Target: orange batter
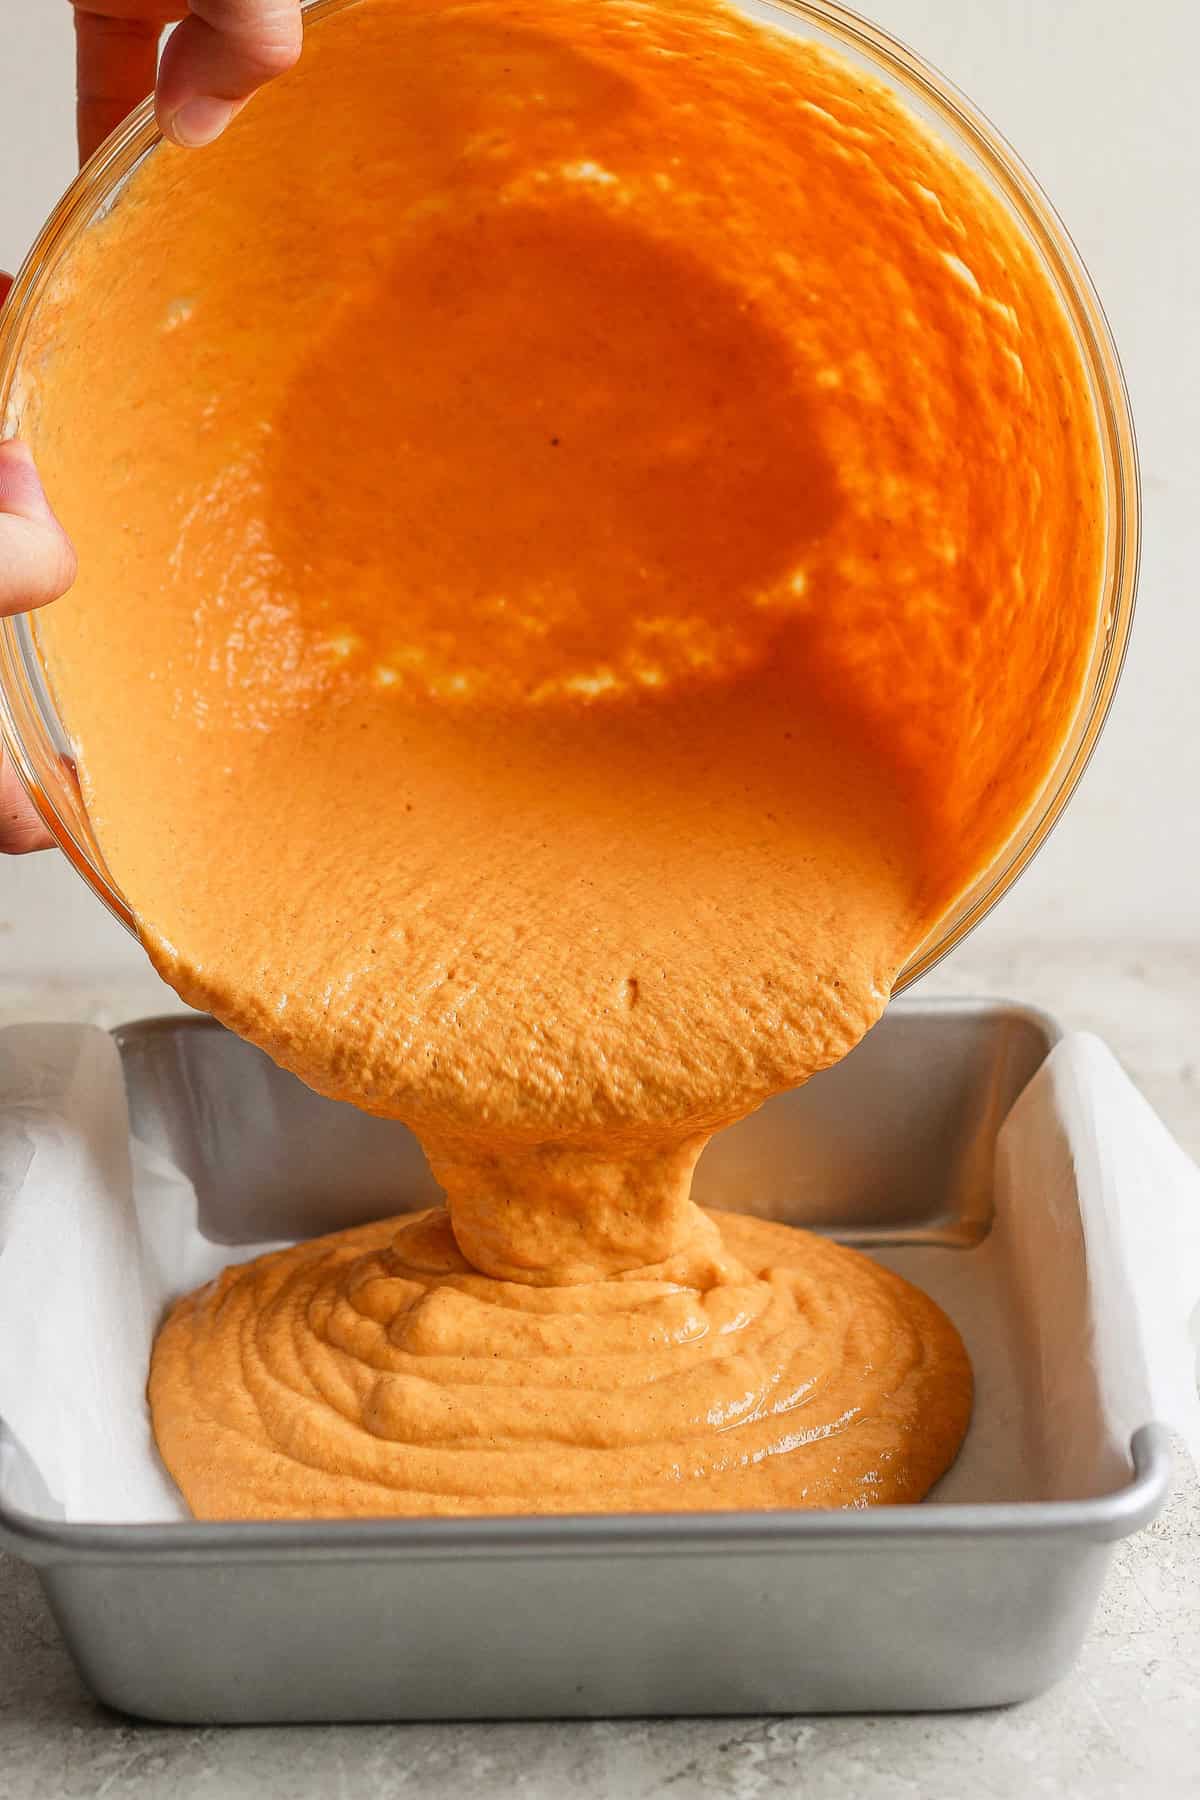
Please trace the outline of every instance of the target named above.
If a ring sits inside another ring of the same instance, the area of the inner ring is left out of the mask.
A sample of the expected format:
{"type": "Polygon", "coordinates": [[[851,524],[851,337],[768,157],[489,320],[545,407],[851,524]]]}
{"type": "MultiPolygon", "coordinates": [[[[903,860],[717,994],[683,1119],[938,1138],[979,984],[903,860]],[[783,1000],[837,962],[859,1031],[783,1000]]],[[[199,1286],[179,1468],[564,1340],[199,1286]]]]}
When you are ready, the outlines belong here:
{"type": "Polygon", "coordinates": [[[952,1457],[965,1423],[969,1379],[954,1331],[929,1304],[858,1257],[748,1222],[723,1220],[724,1248],[687,1198],[691,1171],[710,1132],[840,1057],[879,1016],[897,970],[1029,811],[1072,723],[1095,637],[1103,537],[1095,416],[1067,327],[1031,249],[981,184],[861,71],[699,0],[372,0],[312,30],[303,62],[201,156],[159,149],[74,256],[28,359],[26,424],[84,573],[39,629],[101,846],[165,977],[322,1091],[413,1124],[447,1193],[450,1222],[401,1227],[385,1275],[372,1271],[392,1226],[299,1250],[183,1305],[159,1342],[151,1395],[166,1460],[199,1511],[502,1510],[562,1505],[858,1504],[919,1494],[952,1457]],[[769,1353],[720,1348],[721,1325],[669,1342],[675,1379],[653,1380],[655,1316],[735,1315],[744,1289],[753,1320],[772,1319],[769,1353]],[[812,1433],[790,1416],[824,1386],[812,1433]],[[109,348],[94,352],[97,291],[109,348]]]}
{"type": "Polygon", "coordinates": [[[971,1396],[970,1366],[954,1331],[930,1299],[858,1253],[778,1224],[727,1214],[698,1215],[690,1246],[662,1264],[593,1283],[532,1288],[480,1276],[460,1254],[444,1210],[352,1230],[226,1270],[218,1282],[179,1303],[158,1338],[150,1383],[157,1439],[164,1458],[200,1517],[630,1511],[866,1505],[919,1500],[953,1457],[967,1422],[971,1396]]]}

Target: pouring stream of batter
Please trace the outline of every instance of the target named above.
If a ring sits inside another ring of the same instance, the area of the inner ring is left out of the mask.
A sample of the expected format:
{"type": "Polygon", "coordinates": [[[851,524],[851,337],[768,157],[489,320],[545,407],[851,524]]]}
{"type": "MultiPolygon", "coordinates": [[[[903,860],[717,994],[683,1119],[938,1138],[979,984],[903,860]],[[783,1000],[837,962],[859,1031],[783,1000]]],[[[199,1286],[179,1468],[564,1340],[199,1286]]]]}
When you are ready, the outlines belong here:
{"type": "Polygon", "coordinates": [[[38,630],[104,854],[166,979],[324,1093],[408,1122],[421,1134],[449,1211],[291,1252],[184,1304],[159,1341],[152,1392],[160,1444],[194,1504],[209,1512],[492,1510],[622,1505],[863,1504],[922,1493],[954,1454],[969,1404],[969,1373],[954,1331],[929,1302],[862,1260],[773,1226],[700,1215],[687,1195],[709,1134],[844,1055],[879,1016],[899,968],[1019,825],[1052,768],[1077,708],[1095,637],[1103,537],[1095,415],[1069,330],[1032,248],[985,186],[857,68],[698,0],[370,1],[314,29],[302,62],[201,157],[160,148],[73,256],[27,356],[26,426],[84,574],[38,630]],[[99,364],[88,327],[100,281],[116,336],[99,364]],[[81,434],[60,399],[87,387],[96,431],[81,434]]]}

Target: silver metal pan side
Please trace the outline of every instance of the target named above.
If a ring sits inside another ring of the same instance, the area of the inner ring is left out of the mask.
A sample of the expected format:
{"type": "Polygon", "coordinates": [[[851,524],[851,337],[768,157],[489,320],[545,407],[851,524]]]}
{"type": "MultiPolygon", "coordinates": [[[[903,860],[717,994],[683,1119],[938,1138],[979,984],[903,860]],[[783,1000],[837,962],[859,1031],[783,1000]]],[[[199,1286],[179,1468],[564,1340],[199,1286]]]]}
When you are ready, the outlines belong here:
{"type": "Polygon", "coordinates": [[[867,1511],[646,1514],[429,1520],[407,1519],[142,1524],[86,1524],[39,1518],[0,1502],[0,1547],[34,1564],[135,1562],[147,1565],[182,1565],[220,1558],[231,1565],[267,1561],[307,1563],[317,1556],[339,1561],[361,1557],[459,1561],[470,1558],[641,1555],[774,1554],[849,1545],[922,1548],[945,1541],[1085,1541],[1099,1545],[1119,1540],[1151,1522],[1165,1500],[1172,1462],[1166,1428],[1152,1422],[1135,1432],[1130,1447],[1132,1479],[1114,1492],[1080,1500],[1026,1501],[945,1506],[935,1502],[867,1511]]]}
{"type": "MultiPolygon", "coordinates": [[[[1003,1001],[906,999],[895,1003],[855,1052],[802,1088],[779,1096],[712,1140],[697,1169],[693,1194],[701,1205],[730,1205],[828,1232],[849,1243],[972,1244],[986,1235],[992,1212],[992,1167],[996,1135],[1006,1114],[1061,1034],[1055,1021],[1035,1009],[1003,1001]]],[[[201,1219],[210,1238],[228,1242],[310,1236],[435,1203],[441,1197],[416,1140],[405,1127],[321,1098],[209,1018],[169,1016],[121,1026],[115,1033],[125,1067],[133,1133],[182,1168],[196,1186],[201,1219]]]]}
{"type": "Polygon", "coordinates": [[[126,1546],[42,1569],[43,1585],[73,1655],[97,1696],[121,1711],[183,1722],[269,1722],[331,1719],[492,1718],[946,1709],[999,1705],[1037,1694],[1068,1670],[1080,1646],[1109,1560],[1107,1539],[1144,1522],[1160,1504],[1168,1475],[1165,1438],[1152,1427],[1135,1440],[1136,1477],[1124,1493],[1056,1517],[948,1521],[944,1507],[898,1521],[736,1521],[673,1541],[673,1523],[560,1521],[553,1552],[529,1522],[476,1531],[471,1555],[457,1532],[398,1553],[378,1527],[329,1528],[308,1538],[280,1526],[274,1549],[256,1546],[248,1528],[230,1527],[225,1546],[205,1547],[183,1526],[175,1548],[126,1546]]]}
{"type": "MultiPolygon", "coordinates": [[[[35,1564],[71,1651],[98,1697],[132,1714],[190,1722],[938,1709],[999,1704],[1038,1692],[1067,1669],[1084,1634],[1113,1542],[1152,1519],[1164,1499],[1171,1465],[1166,1433],[1149,1422],[1133,1436],[1129,1474],[1088,1497],[926,1505],[873,1512],[104,1526],[36,1519],[0,1502],[0,1544],[35,1564]]],[[[1060,1034],[1044,1014],[1003,1003],[903,1001],[846,1062],[727,1133],[701,1165],[706,1203],[769,1206],[775,1214],[877,1247],[917,1245],[953,1259],[989,1256],[994,1144],[1001,1122],[1060,1034]]],[[[175,1159],[194,1180],[207,1230],[226,1241],[331,1229],[384,1211],[427,1204],[434,1192],[418,1149],[405,1130],[322,1100],[206,1019],[148,1020],[118,1031],[136,1132],[175,1159]]]]}

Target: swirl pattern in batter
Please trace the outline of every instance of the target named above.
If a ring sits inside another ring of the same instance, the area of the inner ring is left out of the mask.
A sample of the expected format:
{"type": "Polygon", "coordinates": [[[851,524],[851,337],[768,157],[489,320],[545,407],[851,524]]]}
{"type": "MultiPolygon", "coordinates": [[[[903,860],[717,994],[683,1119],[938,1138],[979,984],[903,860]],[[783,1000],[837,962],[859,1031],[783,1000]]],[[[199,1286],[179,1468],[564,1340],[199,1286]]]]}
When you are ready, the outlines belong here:
{"type": "Polygon", "coordinates": [[[971,1373],[961,1342],[936,1305],[896,1275],[827,1240],[766,1221],[694,1210],[690,1242],[665,1263],[597,1281],[535,1288],[482,1276],[463,1258],[442,1209],[314,1240],[234,1268],[177,1307],[157,1341],[150,1389],[160,1449],[199,1518],[522,1513],[618,1512],[871,1505],[920,1499],[956,1454],[971,1408],[971,1373]]]}

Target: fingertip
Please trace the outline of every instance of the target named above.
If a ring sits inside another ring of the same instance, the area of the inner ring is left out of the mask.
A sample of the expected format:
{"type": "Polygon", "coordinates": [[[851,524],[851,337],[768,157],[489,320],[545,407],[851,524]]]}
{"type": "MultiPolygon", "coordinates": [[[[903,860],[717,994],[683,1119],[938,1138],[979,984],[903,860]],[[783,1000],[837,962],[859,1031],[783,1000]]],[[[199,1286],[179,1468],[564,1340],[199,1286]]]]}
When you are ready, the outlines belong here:
{"type": "Polygon", "coordinates": [[[0,441],[0,615],[38,607],[62,596],[70,587],[78,574],[75,552],[47,498],[28,446],[18,439],[0,441]]]}
{"type": "Polygon", "coordinates": [[[76,558],[73,549],[59,527],[14,516],[0,516],[0,617],[35,610],[62,597],[72,586],[77,574],[76,558]]]}
{"type": "Polygon", "coordinates": [[[0,747],[0,854],[21,855],[54,847],[55,840],[46,827],[15,771],[6,752],[0,747]]]}
{"type": "Polygon", "coordinates": [[[197,148],[214,142],[250,98],[265,85],[295,66],[302,49],[302,23],[298,0],[248,0],[243,8],[196,6],[169,36],[160,59],[156,92],[156,118],[163,135],[182,147],[197,148]]]}
{"type": "Polygon", "coordinates": [[[164,136],[182,148],[202,148],[215,141],[241,109],[241,103],[210,96],[197,96],[186,101],[167,118],[159,117],[158,122],[164,136]]]}
{"type": "Polygon", "coordinates": [[[17,436],[0,440],[0,515],[12,515],[59,525],[45,490],[32,449],[26,441],[17,436]]]}
{"type": "Polygon", "coordinates": [[[30,449],[21,439],[11,438],[0,442],[0,512],[44,518],[53,516],[30,449]]]}

